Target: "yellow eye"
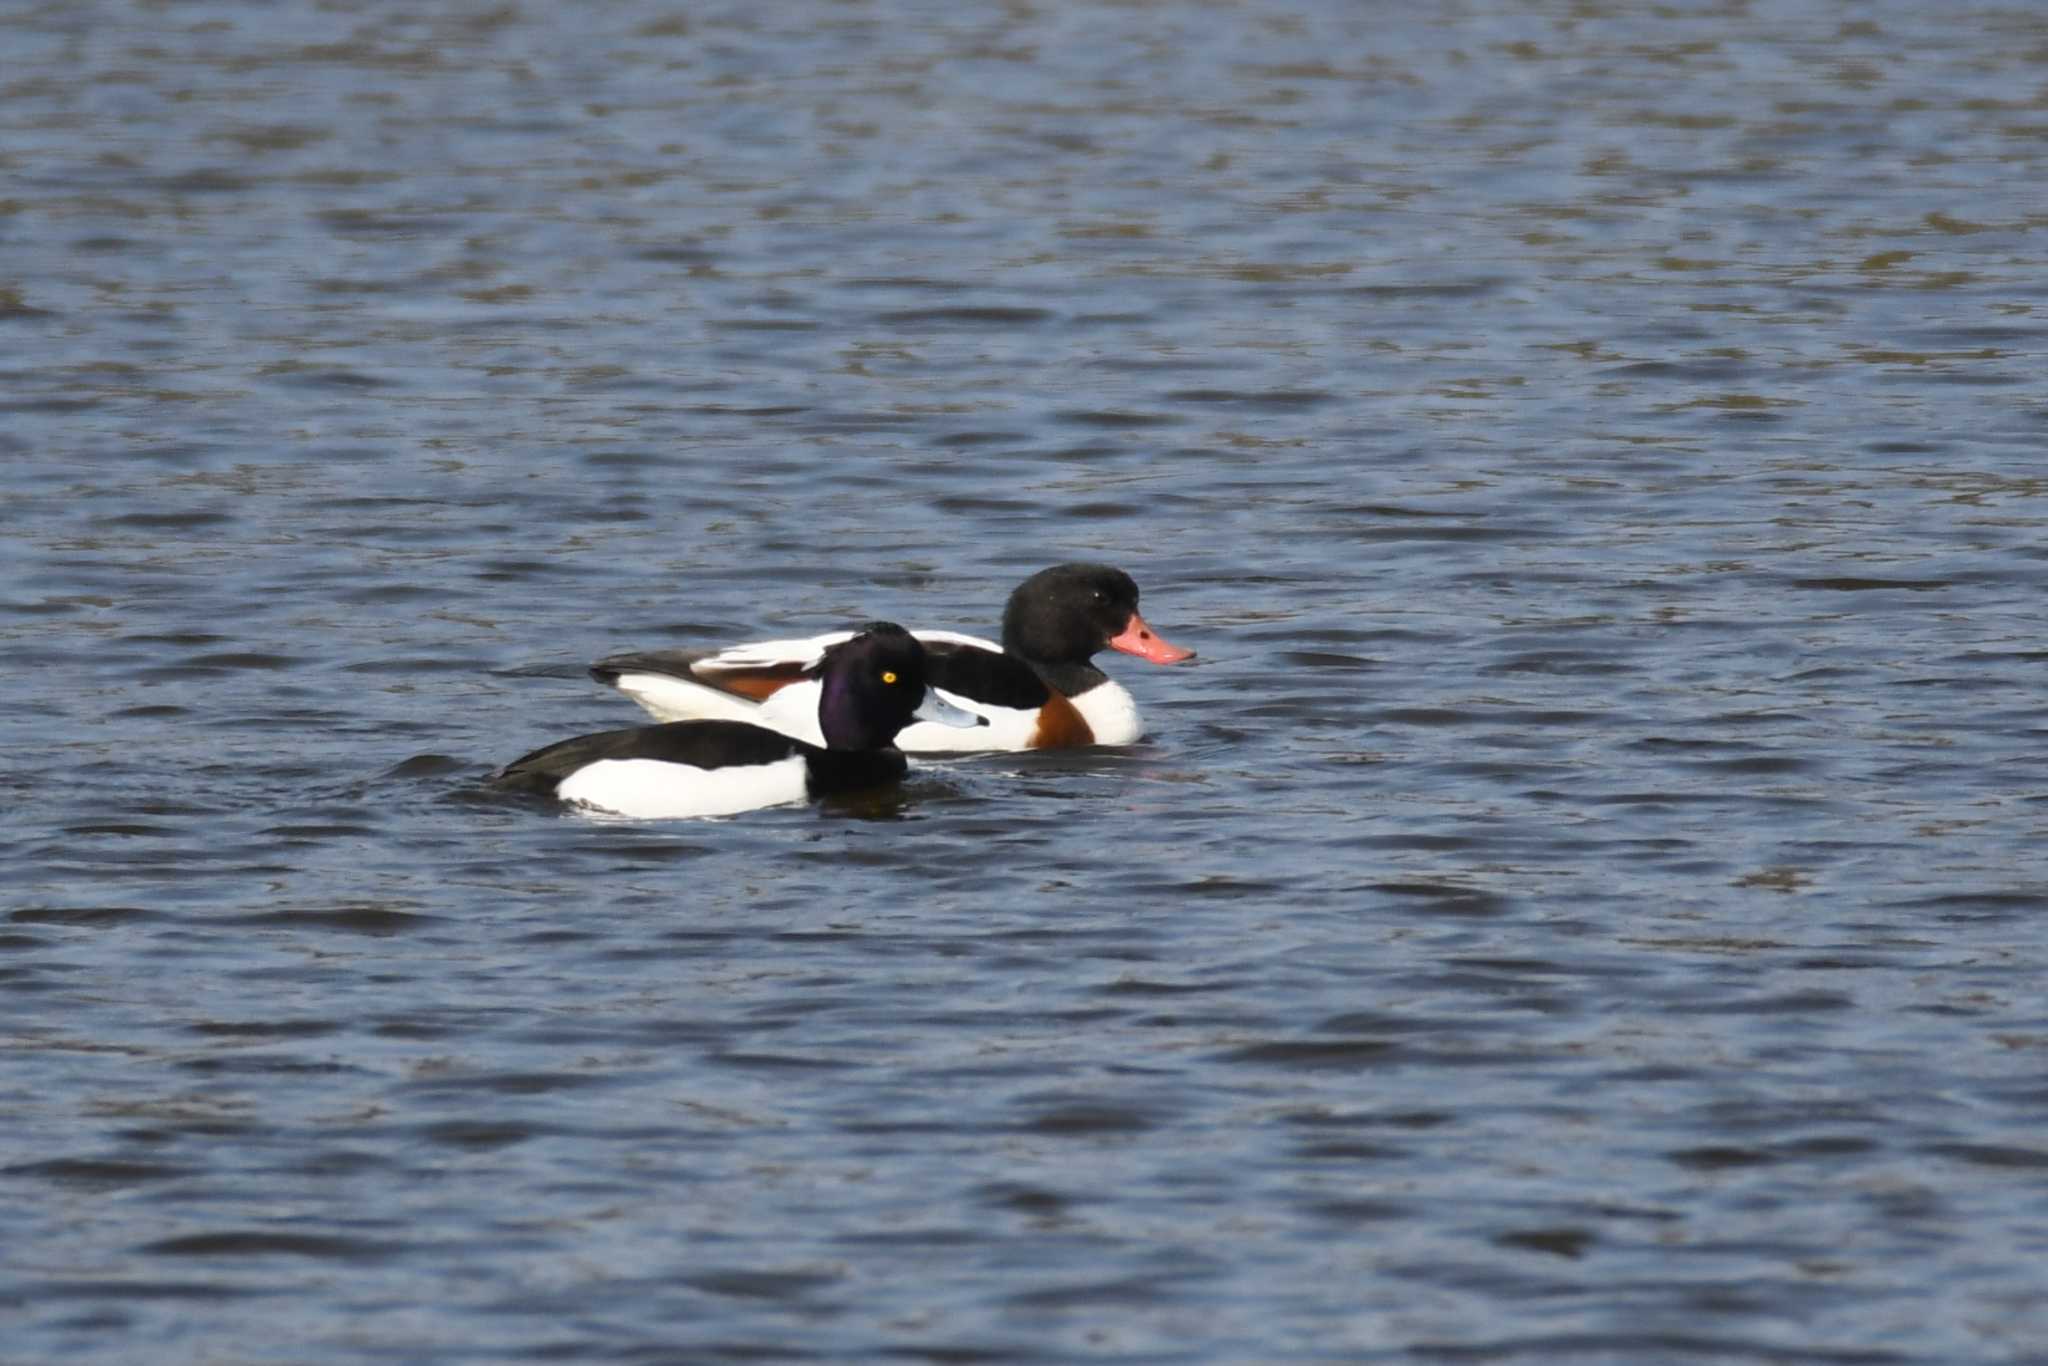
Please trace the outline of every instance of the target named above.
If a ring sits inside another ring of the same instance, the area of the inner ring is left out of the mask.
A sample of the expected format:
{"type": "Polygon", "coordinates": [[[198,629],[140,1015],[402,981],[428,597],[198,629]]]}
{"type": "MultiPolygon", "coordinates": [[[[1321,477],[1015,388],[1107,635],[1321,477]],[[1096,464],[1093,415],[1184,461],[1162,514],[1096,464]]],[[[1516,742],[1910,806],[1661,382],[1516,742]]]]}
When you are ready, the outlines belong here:
{"type": "Polygon", "coordinates": [[[881,681],[887,684],[893,685],[898,681],[898,677],[896,673],[889,671],[884,671],[881,675],[881,681]]]}

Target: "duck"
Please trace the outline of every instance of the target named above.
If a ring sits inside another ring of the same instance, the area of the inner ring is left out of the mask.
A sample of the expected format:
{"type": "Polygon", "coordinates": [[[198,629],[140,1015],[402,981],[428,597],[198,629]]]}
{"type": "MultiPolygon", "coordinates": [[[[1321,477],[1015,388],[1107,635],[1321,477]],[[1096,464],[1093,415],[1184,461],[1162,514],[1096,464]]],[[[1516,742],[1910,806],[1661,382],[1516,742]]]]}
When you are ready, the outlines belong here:
{"type": "MultiPolygon", "coordinates": [[[[901,731],[896,742],[905,751],[953,753],[1130,745],[1143,736],[1143,725],[1132,695],[1093,664],[1094,655],[1107,648],[1164,666],[1193,658],[1195,653],[1162,638],[1138,612],[1139,589],[1130,575],[1110,565],[1077,562],[1056,565],[1031,575],[1010,594],[1003,613],[1000,642],[948,630],[914,631],[926,651],[929,683],[948,700],[987,722],[972,730],[921,723],[901,731]]],[[[666,650],[613,655],[591,666],[592,676],[631,698],[656,719],[713,718],[741,720],[817,744],[816,662],[848,637],[844,630],[805,638],[760,641],[713,650],[666,650]]]]}
{"type": "Polygon", "coordinates": [[[609,815],[646,819],[722,816],[836,794],[891,786],[906,776],[907,760],[894,741],[913,721],[943,727],[980,727],[986,721],[949,703],[929,687],[927,651],[913,635],[895,623],[871,621],[820,651],[808,674],[816,701],[817,744],[748,722],[730,719],[690,719],[589,734],[548,745],[513,761],[492,776],[499,789],[551,796],[566,804],[609,815]]]}

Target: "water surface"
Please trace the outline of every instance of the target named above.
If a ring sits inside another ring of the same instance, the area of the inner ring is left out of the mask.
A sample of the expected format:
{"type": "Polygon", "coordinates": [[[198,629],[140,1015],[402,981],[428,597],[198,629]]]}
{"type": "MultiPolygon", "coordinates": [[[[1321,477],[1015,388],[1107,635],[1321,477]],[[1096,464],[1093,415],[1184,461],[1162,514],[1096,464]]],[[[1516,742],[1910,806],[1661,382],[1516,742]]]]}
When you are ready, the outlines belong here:
{"type": "Polygon", "coordinates": [[[2042,907],[2048,900],[2045,19],[2024,7],[1893,3],[964,6],[903,1],[671,7],[103,4],[21,7],[0,18],[0,497],[0,824],[4,1339],[20,1361],[989,1360],[1957,1363],[2040,1360],[2048,1330],[2042,907]],[[1074,557],[1127,567],[1157,628],[1202,656],[1175,670],[1112,661],[1151,722],[1133,750],[932,762],[891,797],[687,824],[599,822],[481,793],[493,765],[634,713],[580,672],[607,651],[817,631],[876,616],[987,633],[1015,581],[1074,557]]]}

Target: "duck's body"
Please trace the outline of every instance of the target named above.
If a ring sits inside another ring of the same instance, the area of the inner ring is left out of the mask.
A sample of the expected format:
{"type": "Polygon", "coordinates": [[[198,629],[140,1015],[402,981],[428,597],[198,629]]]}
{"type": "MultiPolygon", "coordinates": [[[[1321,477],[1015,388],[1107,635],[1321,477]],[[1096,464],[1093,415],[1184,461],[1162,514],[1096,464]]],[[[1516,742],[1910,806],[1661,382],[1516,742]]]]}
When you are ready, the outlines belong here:
{"type": "Polygon", "coordinates": [[[746,722],[701,720],[636,727],[582,736],[548,746],[508,765],[496,779],[501,786],[552,795],[565,802],[634,818],[670,818],[725,815],[767,806],[801,802],[837,792],[887,786],[901,780],[907,770],[904,755],[896,748],[844,751],[807,743],[746,722]]]}
{"type": "MultiPolygon", "coordinates": [[[[1018,586],[1005,609],[1002,642],[949,631],[915,632],[926,653],[928,682],[951,702],[985,719],[986,728],[969,731],[928,724],[909,725],[898,737],[898,746],[914,752],[1005,750],[1131,744],[1143,735],[1142,719],[1130,694],[1092,664],[1093,655],[1107,647],[1158,663],[1178,662],[1193,654],[1158,637],[1137,613],[1138,589],[1128,575],[1107,566],[1070,564],[1043,571],[1018,586]]],[[[838,632],[801,639],[764,641],[712,651],[661,651],[613,656],[592,667],[594,676],[626,693],[657,719],[713,718],[744,720],[816,743],[817,684],[810,678],[820,658],[849,634],[838,632]]]]}
{"type": "Polygon", "coordinates": [[[812,730],[821,736],[816,743],[736,719],[696,719],[585,735],[544,747],[507,765],[492,780],[503,788],[549,795],[585,808],[636,818],[671,818],[720,815],[894,784],[906,774],[906,759],[891,741],[915,717],[944,727],[981,724],[933,695],[925,684],[923,650],[902,628],[877,622],[845,636],[814,661],[812,730]]]}

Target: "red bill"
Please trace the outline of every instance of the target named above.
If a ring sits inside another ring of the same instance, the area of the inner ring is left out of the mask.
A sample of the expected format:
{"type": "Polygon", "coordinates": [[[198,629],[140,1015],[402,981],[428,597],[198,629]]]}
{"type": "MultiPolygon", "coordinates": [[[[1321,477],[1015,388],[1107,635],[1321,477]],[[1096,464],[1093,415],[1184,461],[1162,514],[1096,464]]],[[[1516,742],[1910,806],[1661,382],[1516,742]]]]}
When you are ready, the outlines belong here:
{"type": "Polygon", "coordinates": [[[1171,664],[1192,658],[1196,652],[1168,642],[1156,634],[1135,611],[1122,632],[1107,642],[1110,648],[1158,664],[1171,664]]]}

